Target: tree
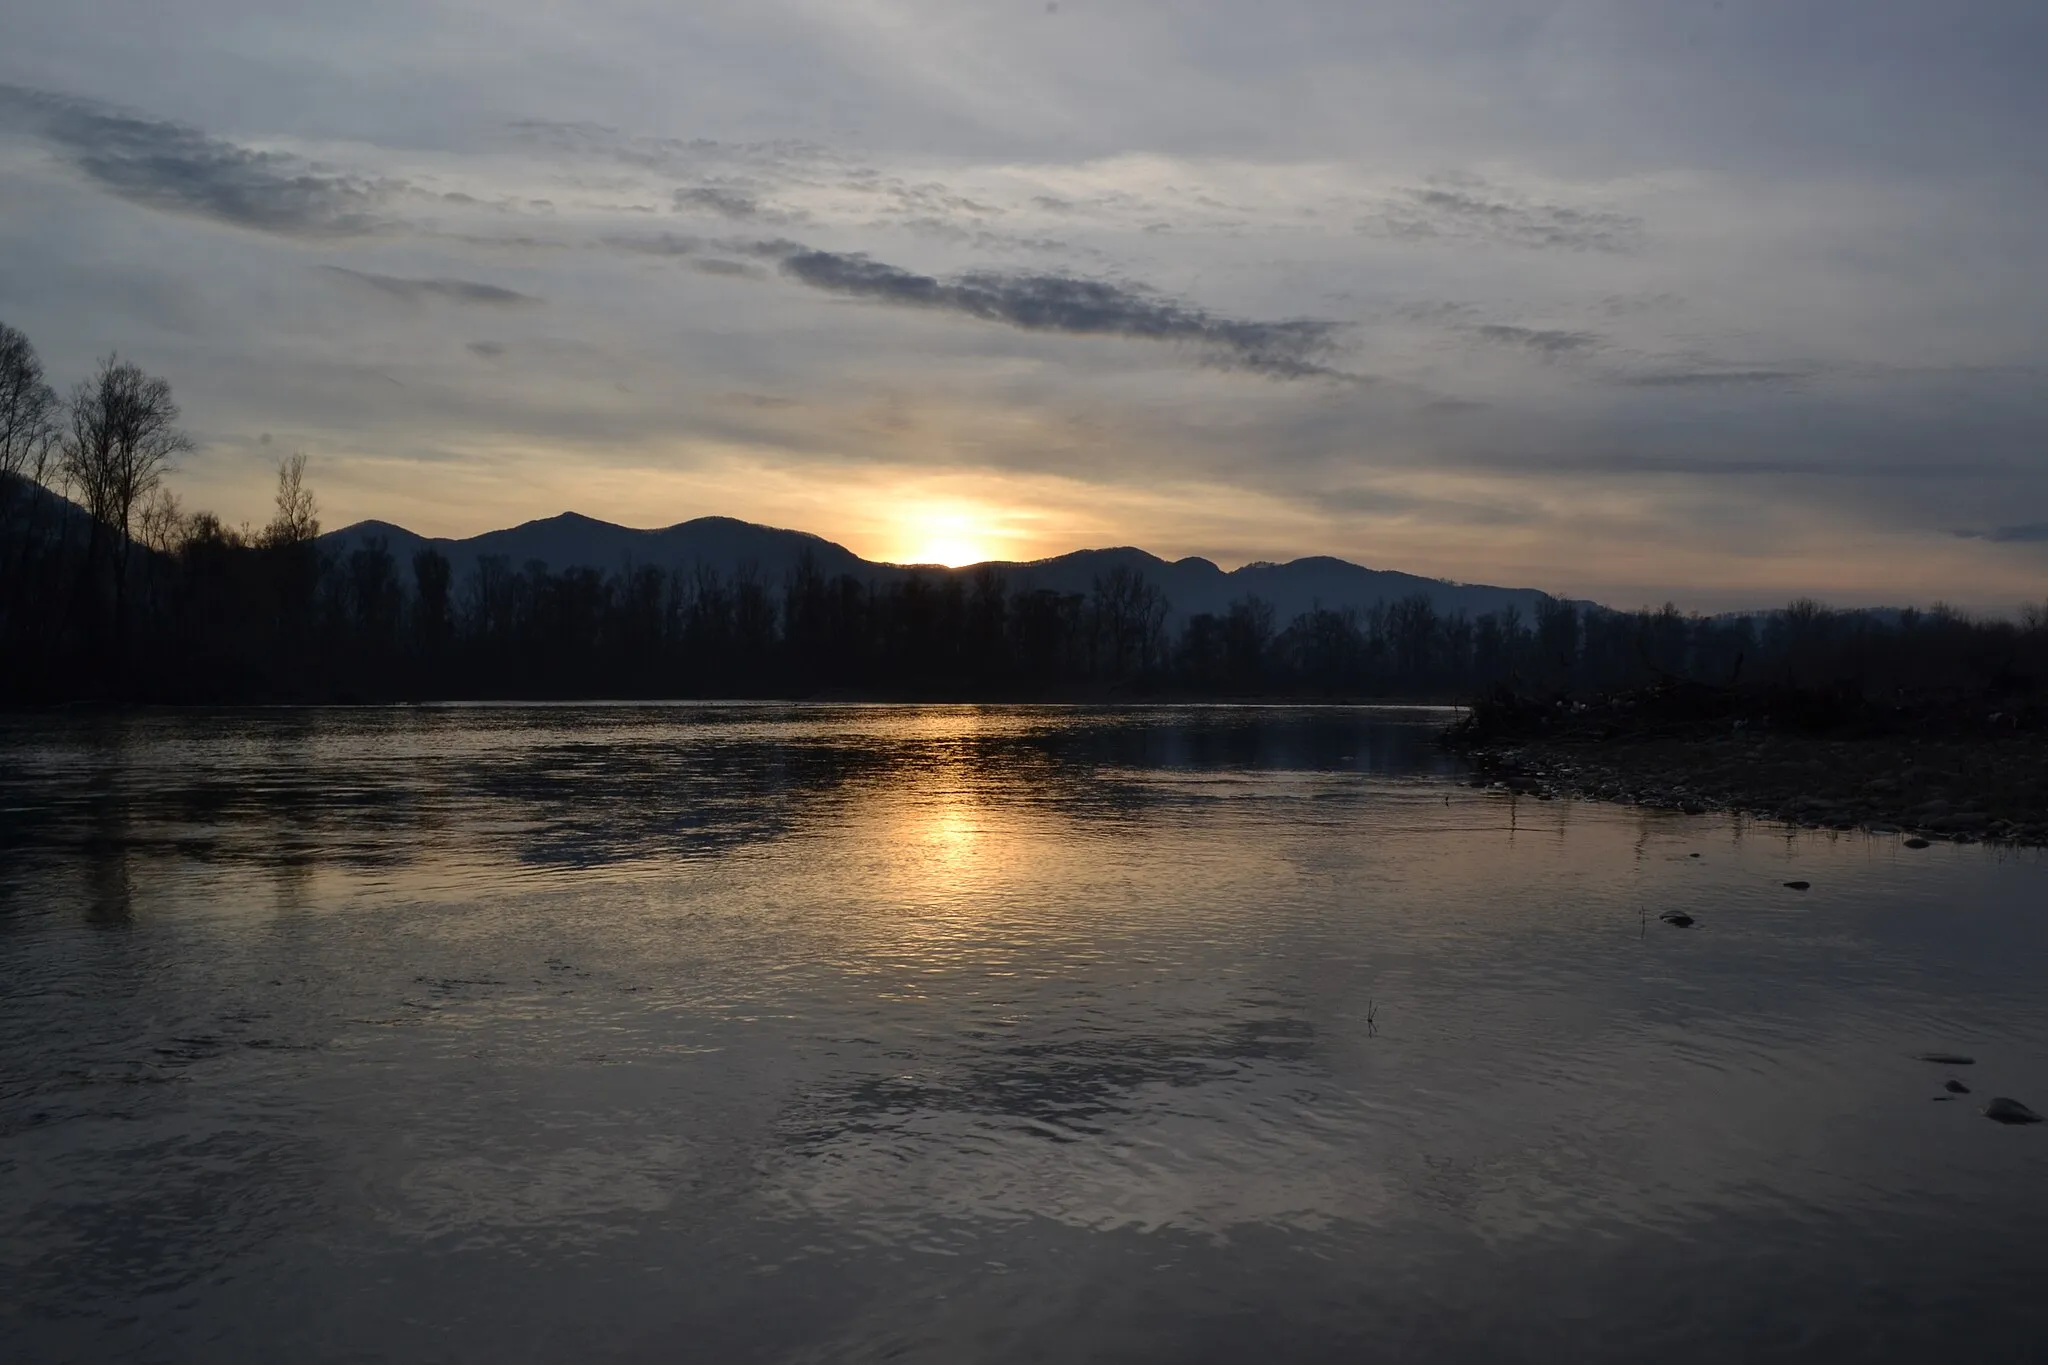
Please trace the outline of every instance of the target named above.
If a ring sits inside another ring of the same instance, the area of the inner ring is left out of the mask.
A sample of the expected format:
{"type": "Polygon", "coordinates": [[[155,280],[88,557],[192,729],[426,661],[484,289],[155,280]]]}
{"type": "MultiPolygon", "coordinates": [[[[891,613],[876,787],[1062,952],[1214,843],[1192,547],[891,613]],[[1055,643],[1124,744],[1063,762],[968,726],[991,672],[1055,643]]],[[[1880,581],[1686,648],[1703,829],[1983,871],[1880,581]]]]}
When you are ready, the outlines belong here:
{"type": "Polygon", "coordinates": [[[316,539],[320,532],[314,495],[304,482],[306,456],[300,451],[279,462],[277,474],[276,511],[264,534],[264,543],[274,547],[299,545],[316,539]]]}
{"type": "Polygon", "coordinates": [[[57,440],[57,395],[46,382],[40,361],[24,333],[0,322],[0,516],[4,516],[16,491],[15,478],[41,483],[47,477],[57,440]]]}
{"type": "Polygon", "coordinates": [[[415,626],[421,650],[432,661],[436,663],[452,631],[451,594],[452,567],[448,558],[436,549],[430,546],[416,551],[412,560],[416,587],[415,626]]]}
{"type": "Polygon", "coordinates": [[[70,431],[63,446],[63,469],[82,498],[91,521],[87,563],[88,574],[103,557],[112,563],[117,648],[125,646],[128,569],[138,507],[160,484],[175,454],[193,447],[188,437],[176,425],[179,411],[166,380],[145,374],[140,368],[109,353],[95,374],[76,387],[69,402],[70,431]]]}

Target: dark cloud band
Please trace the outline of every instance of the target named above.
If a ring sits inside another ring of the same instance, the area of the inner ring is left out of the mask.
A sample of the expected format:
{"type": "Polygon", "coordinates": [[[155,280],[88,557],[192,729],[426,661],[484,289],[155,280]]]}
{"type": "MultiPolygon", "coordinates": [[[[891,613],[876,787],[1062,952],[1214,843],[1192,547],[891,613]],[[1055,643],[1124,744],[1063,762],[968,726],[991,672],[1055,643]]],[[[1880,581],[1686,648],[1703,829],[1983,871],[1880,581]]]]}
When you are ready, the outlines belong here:
{"type": "Polygon", "coordinates": [[[0,84],[0,122],[29,130],[51,146],[66,163],[111,193],[147,208],[193,214],[247,229],[290,236],[346,236],[368,232],[380,225],[376,211],[393,186],[333,172],[288,154],[248,149],[174,122],[138,118],[92,101],[0,84]]]}
{"type": "Polygon", "coordinates": [[[1810,378],[1809,371],[1779,368],[1737,369],[1714,369],[1708,368],[1651,372],[1627,376],[1621,381],[1633,387],[1650,388],[1676,388],[1791,385],[1810,378]]]}
{"type": "Polygon", "coordinates": [[[1534,329],[1515,325],[1487,324],[1474,329],[1478,337],[1490,342],[1518,347],[1546,356],[1554,356],[1589,350],[1600,346],[1600,339],[1588,332],[1548,329],[1534,329]]]}
{"type": "Polygon", "coordinates": [[[1953,534],[1959,538],[1981,540],[1997,543],[2048,544],[2048,522],[2035,522],[1993,528],[1989,530],[1957,530],[1953,534]]]}
{"type": "Polygon", "coordinates": [[[1319,362],[1333,347],[1336,325],[1314,319],[1265,322],[1228,319],[1120,284],[1061,275],[970,272],[946,280],[916,273],[861,255],[803,249],[783,256],[779,267],[786,276],[813,288],[893,305],[953,312],[1030,331],[1137,338],[1190,344],[1202,348],[1211,363],[1281,378],[1334,377],[1356,379],[1319,362]]]}
{"type": "Polygon", "coordinates": [[[464,304],[499,307],[523,305],[540,302],[536,297],[498,286],[454,278],[405,278],[354,270],[346,267],[327,265],[319,268],[348,281],[409,302],[416,302],[430,298],[464,304]]]}

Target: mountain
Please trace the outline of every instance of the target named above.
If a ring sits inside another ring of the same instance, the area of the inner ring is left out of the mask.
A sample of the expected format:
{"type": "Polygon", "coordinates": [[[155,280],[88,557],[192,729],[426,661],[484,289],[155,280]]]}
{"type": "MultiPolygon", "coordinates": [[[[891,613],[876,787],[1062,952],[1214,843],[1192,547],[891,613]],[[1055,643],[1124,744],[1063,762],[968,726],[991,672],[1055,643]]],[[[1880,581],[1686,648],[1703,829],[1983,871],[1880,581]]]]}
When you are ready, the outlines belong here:
{"type": "Polygon", "coordinates": [[[60,539],[83,543],[88,536],[91,522],[85,510],[68,499],[18,474],[0,472],[0,533],[10,538],[18,531],[33,529],[38,540],[46,544],[60,539]]]}
{"type": "Polygon", "coordinates": [[[581,566],[613,573],[629,565],[688,571],[701,564],[728,576],[746,566],[776,589],[807,554],[828,578],[843,574],[878,583],[897,581],[911,572],[971,574],[986,566],[1004,574],[1012,591],[1042,589],[1087,594],[1096,579],[1121,566],[1141,573],[1165,594],[1174,620],[1203,612],[1223,612],[1231,602],[1253,595],[1273,605],[1280,624],[1316,607],[1364,609],[1419,593],[1428,595],[1439,614],[1476,616],[1513,607],[1528,622],[1546,595],[1537,590],[1457,583],[1388,570],[1376,570],[1331,557],[1309,557],[1282,564],[1257,562],[1229,572],[1198,556],[1170,562],[1134,547],[1086,550],[1029,562],[1000,561],[952,570],[868,562],[844,547],[814,535],[710,516],[652,531],[621,527],[571,512],[466,539],[427,538],[386,522],[364,521],[320,537],[322,548],[341,556],[381,538],[408,579],[413,554],[430,546],[448,558],[459,585],[482,556],[501,555],[514,570],[536,560],[556,571],[581,566]]]}
{"type": "Polygon", "coordinates": [[[1280,624],[1317,607],[1366,609],[1420,593],[1428,596],[1439,615],[1463,614],[1472,617],[1513,607],[1527,623],[1546,594],[1538,590],[1462,584],[1389,570],[1375,570],[1333,557],[1308,557],[1281,564],[1260,561],[1229,572],[1203,558],[1191,557],[1169,562],[1135,548],[1078,551],[1046,560],[999,564],[1014,589],[1049,588],[1064,592],[1087,592],[1096,578],[1120,566],[1138,571],[1163,591],[1176,618],[1207,612],[1222,613],[1232,602],[1254,596],[1272,605],[1280,624]]]}

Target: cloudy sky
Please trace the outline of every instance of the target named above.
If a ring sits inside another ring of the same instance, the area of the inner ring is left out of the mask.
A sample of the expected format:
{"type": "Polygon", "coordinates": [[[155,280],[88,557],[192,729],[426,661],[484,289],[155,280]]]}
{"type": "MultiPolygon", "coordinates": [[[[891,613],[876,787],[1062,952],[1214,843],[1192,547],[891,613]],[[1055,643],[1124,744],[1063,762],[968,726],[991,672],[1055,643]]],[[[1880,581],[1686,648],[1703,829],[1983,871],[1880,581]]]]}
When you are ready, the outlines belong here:
{"type": "Polygon", "coordinates": [[[718,512],[817,531],[878,559],[1022,558],[1117,542],[1233,564],[1322,552],[1412,572],[1707,609],[1772,603],[1801,590],[1844,602],[1951,600],[1993,610],[2048,596],[2048,16],[2040,0],[1266,0],[950,0],[435,0],[68,0],[11,7],[0,52],[0,312],[68,383],[111,347],[171,379],[198,447],[174,481],[187,504],[261,521],[277,456],[305,450],[327,525],[378,516],[429,534],[463,535],[567,509],[643,527],[718,512]]]}

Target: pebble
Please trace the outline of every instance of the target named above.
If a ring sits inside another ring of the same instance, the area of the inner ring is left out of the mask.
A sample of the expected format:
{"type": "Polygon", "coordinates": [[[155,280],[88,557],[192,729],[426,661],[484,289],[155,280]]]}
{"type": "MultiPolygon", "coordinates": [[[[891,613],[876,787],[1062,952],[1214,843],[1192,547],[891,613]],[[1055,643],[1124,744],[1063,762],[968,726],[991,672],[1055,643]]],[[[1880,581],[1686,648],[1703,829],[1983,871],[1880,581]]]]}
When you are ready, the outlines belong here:
{"type": "Polygon", "coordinates": [[[1910,849],[1925,849],[1930,847],[1929,841],[1919,837],[1913,837],[1903,841],[1903,847],[1910,849]]]}
{"type": "Polygon", "coordinates": [[[1804,891],[1809,889],[1811,885],[1810,881],[1800,880],[1794,880],[1783,883],[1784,887],[1798,891],[1804,891]]]}
{"type": "Polygon", "coordinates": [[[2004,1124],[2029,1124],[2043,1122],[2043,1117],[2018,1101],[2005,1097],[1994,1097],[1984,1108],[1983,1113],[1987,1117],[2004,1124]]]}
{"type": "Polygon", "coordinates": [[[1975,1065],[1975,1058],[1965,1055],[1942,1052],[1934,1052],[1918,1055],[1917,1060],[1944,1065],[1975,1065]]]}

